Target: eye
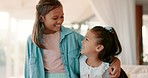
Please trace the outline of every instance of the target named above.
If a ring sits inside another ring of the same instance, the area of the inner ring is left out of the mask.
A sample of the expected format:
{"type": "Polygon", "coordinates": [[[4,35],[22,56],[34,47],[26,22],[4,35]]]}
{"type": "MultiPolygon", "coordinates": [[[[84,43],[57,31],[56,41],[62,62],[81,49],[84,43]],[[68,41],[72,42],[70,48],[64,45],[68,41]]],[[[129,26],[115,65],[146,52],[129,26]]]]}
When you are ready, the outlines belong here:
{"type": "Polygon", "coordinates": [[[59,18],[56,17],[54,18],[53,19],[53,20],[57,20],[59,18]]]}
{"type": "Polygon", "coordinates": [[[85,38],[86,41],[88,41],[88,38],[85,38]]]}
{"type": "Polygon", "coordinates": [[[61,16],[61,18],[64,18],[64,16],[61,16]]]}

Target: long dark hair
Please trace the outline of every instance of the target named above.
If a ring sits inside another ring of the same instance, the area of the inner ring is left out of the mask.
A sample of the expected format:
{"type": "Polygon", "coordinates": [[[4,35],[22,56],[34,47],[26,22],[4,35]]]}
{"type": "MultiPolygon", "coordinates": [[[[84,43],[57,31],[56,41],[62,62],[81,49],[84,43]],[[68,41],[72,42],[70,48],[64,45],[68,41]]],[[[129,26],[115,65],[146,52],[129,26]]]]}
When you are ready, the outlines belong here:
{"type": "Polygon", "coordinates": [[[57,0],[40,0],[36,6],[36,17],[33,29],[32,36],[32,40],[37,46],[41,48],[45,48],[41,41],[42,36],[43,32],[44,26],[40,20],[40,15],[44,16],[54,9],[63,5],[57,0]]]}
{"type": "Polygon", "coordinates": [[[118,38],[116,33],[113,27],[108,27],[96,26],[92,28],[91,31],[92,32],[96,35],[96,38],[99,38],[97,42],[97,44],[100,44],[104,46],[104,49],[98,54],[100,55],[98,55],[100,60],[102,61],[111,63],[112,61],[112,57],[121,53],[122,50],[121,45],[118,38]]]}

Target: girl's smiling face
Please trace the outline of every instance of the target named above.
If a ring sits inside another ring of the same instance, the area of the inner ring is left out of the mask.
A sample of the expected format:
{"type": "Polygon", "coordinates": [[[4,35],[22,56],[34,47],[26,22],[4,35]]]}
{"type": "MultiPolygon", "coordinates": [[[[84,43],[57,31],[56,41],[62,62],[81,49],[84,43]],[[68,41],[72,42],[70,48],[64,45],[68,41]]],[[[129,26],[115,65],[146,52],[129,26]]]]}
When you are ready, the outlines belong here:
{"type": "Polygon", "coordinates": [[[97,38],[96,38],[94,33],[89,30],[86,34],[86,35],[83,41],[82,42],[82,46],[81,53],[87,56],[90,56],[95,54],[95,56],[97,52],[98,53],[96,50],[96,49],[98,46],[97,42],[97,38]]]}
{"type": "Polygon", "coordinates": [[[60,28],[64,20],[64,17],[63,8],[64,7],[60,6],[54,9],[44,16],[41,16],[41,22],[44,24],[45,28],[43,33],[45,34],[49,34],[54,33],[60,30],[60,28]]]}

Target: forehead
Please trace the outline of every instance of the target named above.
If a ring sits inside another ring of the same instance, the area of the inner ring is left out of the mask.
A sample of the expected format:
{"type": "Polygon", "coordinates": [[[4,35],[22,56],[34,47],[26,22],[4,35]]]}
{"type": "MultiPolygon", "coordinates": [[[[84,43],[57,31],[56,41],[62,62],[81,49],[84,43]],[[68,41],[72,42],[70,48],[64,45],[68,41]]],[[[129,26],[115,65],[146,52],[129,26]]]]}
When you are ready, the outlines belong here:
{"type": "Polygon", "coordinates": [[[95,34],[90,30],[88,30],[87,34],[86,32],[86,37],[93,38],[95,38],[95,34]]]}
{"type": "Polygon", "coordinates": [[[63,7],[61,6],[58,7],[50,11],[47,15],[53,16],[58,15],[63,15],[64,14],[63,11],[63,7]]]}

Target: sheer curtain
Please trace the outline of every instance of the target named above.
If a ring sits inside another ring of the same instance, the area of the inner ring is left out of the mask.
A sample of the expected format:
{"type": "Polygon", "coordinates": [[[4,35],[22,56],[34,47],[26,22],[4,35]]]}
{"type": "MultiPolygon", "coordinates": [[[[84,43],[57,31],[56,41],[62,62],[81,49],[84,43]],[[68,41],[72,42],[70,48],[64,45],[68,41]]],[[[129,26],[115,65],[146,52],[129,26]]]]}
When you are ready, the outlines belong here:
{"type": "Polygon", "coordinates": [[[133,0],[89,0],[92,7],[95,13],[95,14],[98,18],[101,23],[102,24],[106,26],[112,26],[114,27],[116,31],[122,46],[122,52],[119,56],[120,60],[121,58],[121,63],[124,64],[136,64],[136,42],[135,38],[136,40],[135,33],[135,1],[133,0]]]}

